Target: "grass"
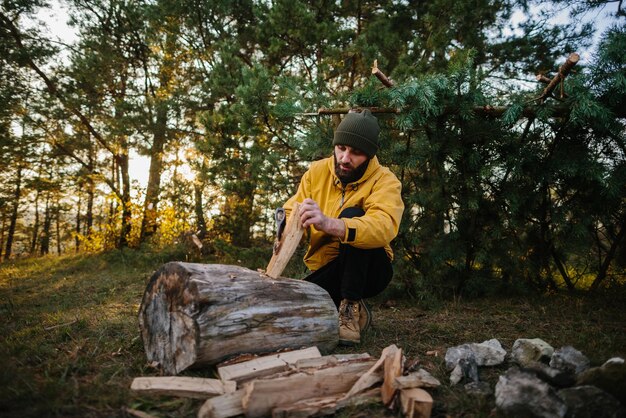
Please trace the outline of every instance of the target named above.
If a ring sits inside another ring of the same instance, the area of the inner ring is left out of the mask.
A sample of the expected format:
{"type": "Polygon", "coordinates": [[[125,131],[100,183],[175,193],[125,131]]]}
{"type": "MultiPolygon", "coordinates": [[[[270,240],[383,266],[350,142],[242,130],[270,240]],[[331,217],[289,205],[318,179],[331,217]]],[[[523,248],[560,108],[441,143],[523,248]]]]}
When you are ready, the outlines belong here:
{"type": "MultiPolygon", "coordinates": [[[[158,417],[194,417],[202,402],[168,397],[138,396],[129,390],[133,377],[159,375],[146,362],[138,327],[137,314],[144,289],[153,271],[167,261],[186,258],[179,253],[154,253],[128,250],[103,254],[37,258],[0,264],[0,417],[123,417],[127,408],[140,410],[158,417]]],[[[367,352],[377,357],[385,346],[395,344],[403,349],[408,360],[417,363],[431,372],[444,384],[432,393],[435,401],[433,416],[488,417],[494,407],[493,397],[479,398],[466,395],[462,387],[449,385],[443,357],[449,346],[497,338],[508,351],[517,338],[542,338],[556,348],[569,344],[584,352],[595,366],[614,356],[626,357],[625,291],[593,296],[558,295],[517,298],[443,301],[422,306],[410,299],[394,298],[398,293],[390,290],[372,301],[374,325],[357,348],[337,348],[336,353],[367,352]]],[[[342,417],[397,416],[378,405],[345,410],[337,415],[342,417]]],[[[481,378],[494,385],[505,366],[481,369],[481,378]]],[[[182,373],[186,375],[213,377],[214,371],[209,369],[182,373]]]]}

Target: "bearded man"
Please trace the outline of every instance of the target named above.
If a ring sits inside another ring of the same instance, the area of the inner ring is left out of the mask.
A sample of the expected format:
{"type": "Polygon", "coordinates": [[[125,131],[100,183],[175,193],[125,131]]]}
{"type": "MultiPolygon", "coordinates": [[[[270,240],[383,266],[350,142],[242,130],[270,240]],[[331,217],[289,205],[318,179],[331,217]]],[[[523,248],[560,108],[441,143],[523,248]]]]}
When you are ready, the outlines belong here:
{"type": "Polygon", "coordinates": [[[371,314],[364,299],[376,296],[388,286],[393,275],[391,242],[397,235],[404,207],[401,197],[401,183],[389,169],[381,165],[376,156],[379,144],[379,127],[377,119],[367,109],[359,113],[348,113],[335,130],[333,142],[334,147],[333,156],[313,162],[302,178],[297,191],[283,206],[288,217],[295,202],[300,202],[299,215],[303,228],[311,227],[309,245],[303,260],[311,273],[304,279],[317,284],[329,293],[339,310],[339,343],[346,345],[360,344],[361,333],[367,329],[371,321],[371,314]]]}

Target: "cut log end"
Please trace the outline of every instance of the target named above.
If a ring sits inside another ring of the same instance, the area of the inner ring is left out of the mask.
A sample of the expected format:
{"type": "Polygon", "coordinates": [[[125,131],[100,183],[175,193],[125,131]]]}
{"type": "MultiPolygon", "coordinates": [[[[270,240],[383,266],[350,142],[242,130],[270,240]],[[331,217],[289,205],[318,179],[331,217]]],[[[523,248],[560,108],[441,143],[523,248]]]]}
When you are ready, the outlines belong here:
{"type": "Polygon", "coordinates": [[[186,273],[177,268],[175,264],[171,263],[154,275],[144,294],[143,302],[139,314],[139,322],[147,358],[149,362],[157,362],[168,374],[176,374],[194,364],[196,360],[196,351],[197,331],[189,312],[173,309],[174,306],[183,306],[195,297],[193,285],[186,280],[186,273]]]}

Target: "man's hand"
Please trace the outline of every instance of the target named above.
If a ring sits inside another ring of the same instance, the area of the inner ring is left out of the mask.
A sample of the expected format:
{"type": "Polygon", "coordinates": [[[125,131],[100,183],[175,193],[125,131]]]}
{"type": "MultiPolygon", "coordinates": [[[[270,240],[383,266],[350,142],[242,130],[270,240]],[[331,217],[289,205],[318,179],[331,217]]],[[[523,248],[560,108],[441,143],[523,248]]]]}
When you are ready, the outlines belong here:
{"type": "Polygon", "coordinates": [[[317,230],[324,232],[330,235],[342,238],[345,236],[345,225],[343,221],[339,219],[327,217],[321,210],[318,204],[313,199],[307,198],[302,203],[299,210],[300,218],[303,228],[306,228],[313,225],[317,230]]]}

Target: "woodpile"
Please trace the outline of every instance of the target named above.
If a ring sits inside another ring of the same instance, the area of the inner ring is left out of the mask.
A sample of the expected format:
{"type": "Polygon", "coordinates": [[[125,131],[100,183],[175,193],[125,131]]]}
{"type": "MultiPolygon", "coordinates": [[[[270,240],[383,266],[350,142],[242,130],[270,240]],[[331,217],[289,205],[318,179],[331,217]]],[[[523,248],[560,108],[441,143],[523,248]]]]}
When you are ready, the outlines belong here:
{"type": "Polygon", "coordinates": [[[217,366],[218,379],[186,377],[138,377],[132,382],[131,389],[140,393],[199,398],[207,399],[198,412],[198,418],[226,418],[240,416],[248,417],[299,418],[330,415],[346,407],[380,402],[391,409],[402,411],[403,416],[411,418],[430,418],[433,401],[427,389],[437,388],[441,384],[424,369],[409,373],[404,368],[404,357],[400,348],[390,345],[383,350],[379,359],[373,358],[368,354],[339,354],[322,356],[317,347],[277,353],[238,362],[234,360],[217,366]]]}

